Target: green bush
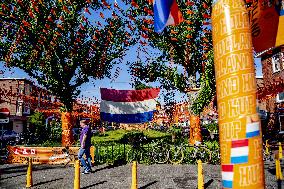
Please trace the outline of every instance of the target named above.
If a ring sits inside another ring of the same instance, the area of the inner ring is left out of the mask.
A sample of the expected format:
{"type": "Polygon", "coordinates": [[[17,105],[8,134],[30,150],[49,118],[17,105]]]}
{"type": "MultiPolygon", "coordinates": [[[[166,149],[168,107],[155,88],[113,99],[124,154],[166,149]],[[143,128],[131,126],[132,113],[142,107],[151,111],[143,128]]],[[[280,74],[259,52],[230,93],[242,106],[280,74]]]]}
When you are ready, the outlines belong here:
{"type": "Polygon", "coordinates": [[[208,123],[210,124],[206,124],[202,126],[205,127],[208,131],[213,132],[217,132],[218,133],[219,132],[219,128],[218,123],[208,123]]]}

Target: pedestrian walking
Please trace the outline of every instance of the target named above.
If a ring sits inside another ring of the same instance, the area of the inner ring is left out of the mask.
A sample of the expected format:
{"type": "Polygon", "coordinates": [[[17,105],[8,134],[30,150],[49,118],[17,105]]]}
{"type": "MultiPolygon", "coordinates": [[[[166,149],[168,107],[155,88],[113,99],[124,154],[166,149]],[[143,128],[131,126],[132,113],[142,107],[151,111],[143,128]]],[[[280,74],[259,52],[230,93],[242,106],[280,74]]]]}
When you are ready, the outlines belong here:
{"type": "Polygon", "coordinates": [[[91,172],[92,171],[91,166],[92,165],[91,162],[92,159],[90,154],[91,140],[91,130],[88,124],[87,125],[87,120],[81,120],[80,123],[80,127],[82,127],[82,129],[80,135],[80,148],[78,154],[78,158],[81,162],[81,163],[84,168],[83,174],[87,174],[91,172]],[[86,161],[84,157],[83,158],[84,154],[86,158],[86,161]]]}

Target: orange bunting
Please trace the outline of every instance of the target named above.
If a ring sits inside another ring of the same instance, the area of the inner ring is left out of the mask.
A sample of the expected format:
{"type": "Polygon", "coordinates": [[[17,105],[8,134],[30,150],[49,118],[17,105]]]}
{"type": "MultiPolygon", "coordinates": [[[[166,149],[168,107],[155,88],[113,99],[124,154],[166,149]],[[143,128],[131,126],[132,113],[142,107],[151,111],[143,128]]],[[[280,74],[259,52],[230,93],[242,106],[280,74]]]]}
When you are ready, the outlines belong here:
{"type": "Polygon", "coordinates": [[[203,24],[204,25],[210,25],[210,22],[208,22],[204,21],[203,24]]]}
{"type": "Polygon", "coordinates": [[[64,22],[64,19],[62,15],[58,18],[63,22],[64,22]]]}
{"type": "Polygon", "coordinates": [[[193,6],[194,4],[194,2],[188,1],[187,1],[186,5],[189,6],[193,6]]]}
{"type": "Polygon", "coordinates": [[[24,26],[29,27],[31,26],[31,24],[24,20],[22,20],[22,24],[23,22],[24,26]]]}
{"type": "Polygon", "coordinates": [[[63,26],[59,25],[61,24],[56,24],[58,25],[56,26],[62,30],[64,30],[63,26]]]}
{"type": "Polygon", "coordinates": [[[188,32],[189,31],[192,31],[193,29],[189,27],[187,27],[188,32]]]}
{"type": "Polygon", "coordinates": [[[148,35],[142,33],[141,36],[146,39],[149,38],[148,35]]]}
{"type": "Polygon", "coordinates": [[[203,18],[210,18],[211,16],[207,14],[203,14],[203,18]]]}
{"type": "Polygon", "coordinates": [[[88,8],[85,8],[85,12],[86,12],[91,15],[91,14],[88,8]]]}
{"type": "Polygon", "coordinates": [[[81,24],[79,26],[81,30],[85,30],[84,26],[81,24]]]}
{"type": "Polygon", "coordinates": [[[100,13],[100,17],[104,19],[105,18],[103,13],[101,11],[100,13]]]}
{"type": "Polygon", "coordinates": [[[192,35],[189,34],[185,37],[189,39],[192,38],[192,35]]]}
{"type": "Polygon", "coordinates": [[[66,13],[70,13],[69,9],[64,5],[63,4],[63,9],[66,13]]]}
{"type": "Polygon", "coordinates": [[[179,33],[173,30],[171,30],[171,34],[176,34],[179,33]]]}
{"type": "Polygon", "coordinates": [[[191,10],[187,10],[187,14],[193,14],[193,11],[191,10]]]}
{"type": "Polygon", "coordinates": [[[34,18],[33,12],[29,9],[29,13],[28,13],[31,18],[34,18]]]}
{"type": "Polygon", "coordinates": [[[192,24],[194,22],[188,21],[190,20],[186,20],[184,21],[188,24],[192,24]]]}
{"type": "Polygon", "coordinates": [[[138,4],[133,0],[132,0],[131,5],[135,7],[135,8],[139,8],[138,4]]]}
{"type": "Polygon", "coordinates": [[[49,15],[47,20],[50,22],[53,22],[51,15],[50,17],[49,15]]]}
{"type": "Polygon", "coordinates": [[[135,18],[133,16],[129,15],[128,16],[131,20],[135,21],[135,18]]]}
{"type": "Polygon", "coordinates": [[[140,40],[140,42],[139,40],[140,44],[144,45],[143,46],[147,45],[147,42],[144,42],[140,40]]]}
{"type": "Polygon", "coordinates": [[[104,0],[102,0],[103,5],[107,7],[109,9],[110,9],[110,5],[104,0]]]}
{"type": "Polygon", "coordinates": [[[174,41],[178,41],[178,39],[176,38],[171,37],[171,40],[174,41]]]}
{"type": "Polygon", "coordinates": [[[208,7],[208,6],[204,1],[203,3],[203,8],[207,9],[208,7]]]}

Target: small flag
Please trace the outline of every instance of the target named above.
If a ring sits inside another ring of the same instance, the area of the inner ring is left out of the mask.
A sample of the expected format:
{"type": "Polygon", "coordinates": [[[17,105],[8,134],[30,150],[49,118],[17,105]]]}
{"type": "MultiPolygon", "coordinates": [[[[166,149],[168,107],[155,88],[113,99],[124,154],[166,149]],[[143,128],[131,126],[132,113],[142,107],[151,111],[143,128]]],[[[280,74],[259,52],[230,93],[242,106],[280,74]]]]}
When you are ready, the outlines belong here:
{"type": "Polygon", "coordinates": [[[257,136],[261,135],[260,134],[260,125],[259,127],[260,123],[258,122],[254,122],[250,123],[247,123],[246,128],[246,138],[251,138],[257,136]]]}
{"type": "Polygon", "coordinates": [[[120,123],[142,123],[151,121],[153,118],[154,111],[156,111],[156,102],[155,98],[157,98],[160,90],[159,88],[154,88],[139,90],[120,90],[101,88],[101,96],[102,100],[100,104],[100,112],[101,120],[106,121],[120,123]]]}
{"type": "Polygon", "coordinates": [[[183,21],[183,17],[181,12],[180,11],[176,2],[176,0],[154,0],[154,27],[155,31],[159,33],[163,31],[166,26],[171,25],[177,25],[183,21]]]}
{"type": "Polygon", "coordinates": [[[238,140],[232,141],[231,154],[231,162],[232,164],[247,163],[248,161],[248,156],[249,150],[248,143],[248,139],[244,139],[242,140],[238,140]]]}
{"type": "Polygon", "coordinates": [[[234,168],[232,164],[227,164],[229,165],[222,165],[222,182],[223,188],[232,188],[233,184],[233,174],[234,176],[233,168],[234,168]]]}

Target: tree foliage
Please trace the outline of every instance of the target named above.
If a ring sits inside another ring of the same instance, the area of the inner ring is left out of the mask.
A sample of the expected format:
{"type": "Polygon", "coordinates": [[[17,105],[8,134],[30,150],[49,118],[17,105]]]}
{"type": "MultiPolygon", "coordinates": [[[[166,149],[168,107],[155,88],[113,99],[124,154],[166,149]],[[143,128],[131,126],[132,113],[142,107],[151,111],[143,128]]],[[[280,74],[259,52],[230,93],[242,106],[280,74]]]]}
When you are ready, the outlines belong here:
{"type": "Polygon", "coordinates": [[[95,78],[109,77],[111,68],[124,54],[128,47],[132,42],[129,38],[130,35],[125,28],[123,17],[111,10],[110,5],[105,1],[100,2],[89,0],[3,0],[0,7],[0,61],[4,61],[7,67],[17,67],[22,69],[32,77],[36,79],[39,83],[58,97],[61,102],[65,105],[65,110],[72,110],[74,98],[80,93],[79,87],[84,83],[88,82],[90,77],[95,78]],[[109,18],[104,15],[104,10],[109,11],[109,18]],[[95,22],[91,19],[95,16],[95,22]]]}
{"type": "Polygon", "coordinates": [[[154,30],[153,5],[148,1],[138,0],[129,2],[132,4],[130,11],[135,19],[135,23],[141,34],[141,38],[140,43],[145,46],[149,45],[162,51],[162,54],[158,55],[154,59],[153,54],[149,55],[149,58],[147,62],[139,61],[135,62],[132,66],[132,73],[140,79],[149,82],[158,80],[162,82],[163,86],[168,89],[172,87],[190,95],[189,90],[196,87],[197,82],[196,77],[196,73],[200,73],[200,80],[199,78],[201,89],[197,98],[190,97],[190,101],[194,100],[193,106],[191,108],[194,113],[197,114],[201,112],[203,107],[209,103],[215,93],[215,82],[213,60],[212,51],[212,41],[210,17],[211,13],[212,0],[181,1],[177,1],[179,7],[184,17],[184,22],[183,22],[177,26],[169,26],[160,34],[153,31],[154,30]],[[184,73],[179,73],[175,65],[183,66],[184,73]]]}

